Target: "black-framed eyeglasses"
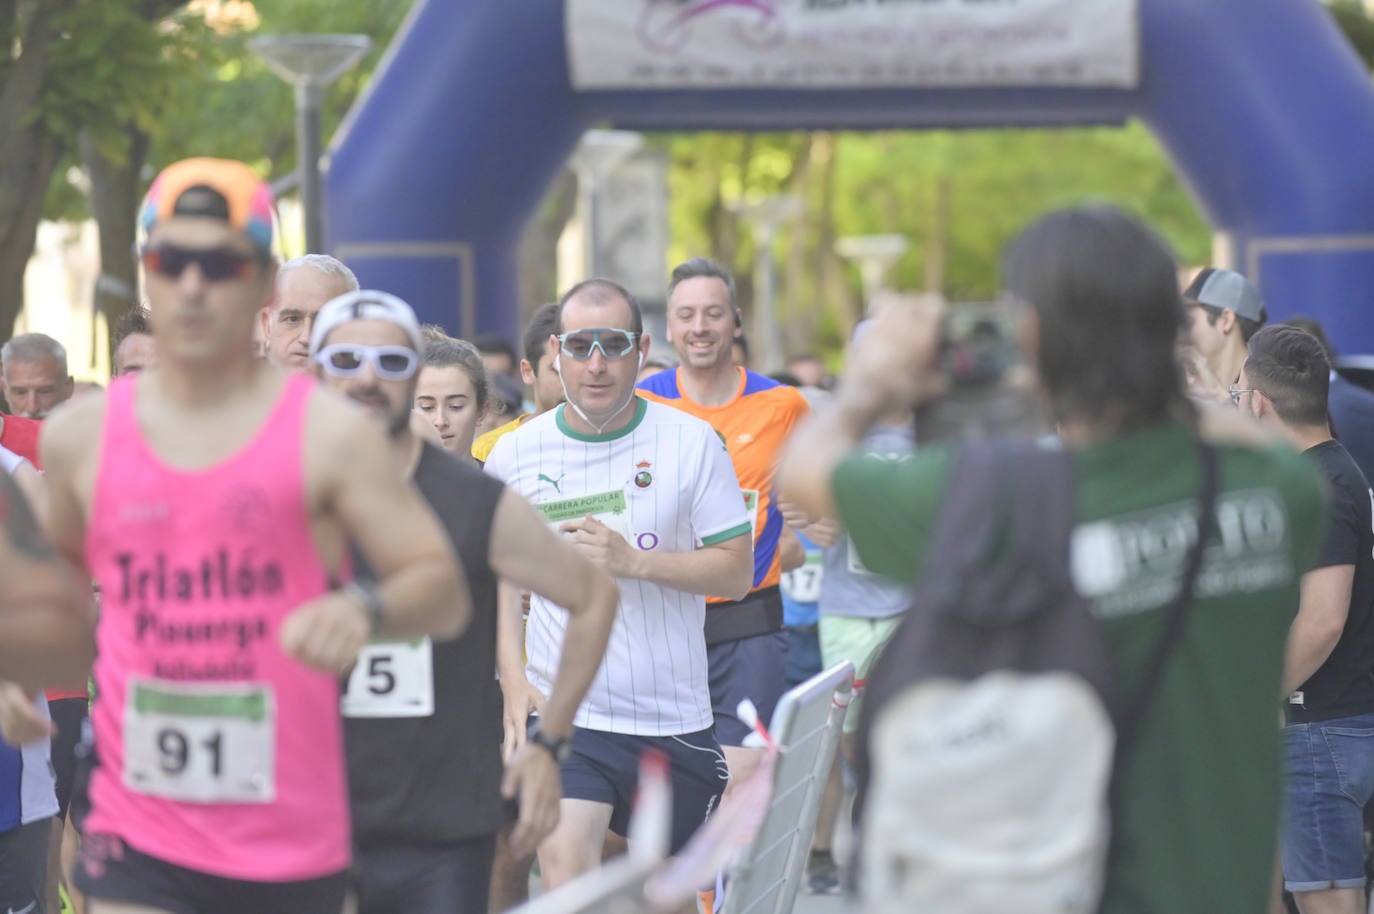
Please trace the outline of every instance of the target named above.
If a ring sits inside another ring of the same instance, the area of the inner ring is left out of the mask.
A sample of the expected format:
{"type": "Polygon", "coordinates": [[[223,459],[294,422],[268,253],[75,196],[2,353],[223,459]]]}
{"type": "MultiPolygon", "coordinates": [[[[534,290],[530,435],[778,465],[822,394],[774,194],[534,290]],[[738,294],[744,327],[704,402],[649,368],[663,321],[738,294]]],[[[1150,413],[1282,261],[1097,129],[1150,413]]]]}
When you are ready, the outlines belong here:
{"type": "Polygon", "coordinates": [[[385,380],[407,380],[414,375],[419,365],[419,356],[414,350],[400,346],[369,346],[353,344],[337,344],[323,348],[314,359],[329,375],[342,378],[353,377],[361,373],[367,364],[372,364],[378,377],[385,380]]]}
{"type": "Polygon", "coordinates": [[[617,360],[629,355],[635,350],[639,334],[633,331],[611,328],[589,328],[556,335],[562,350],[575,360],[584,361],[589,359],[594,351],[599,350],[607,360],[617,360]]]}

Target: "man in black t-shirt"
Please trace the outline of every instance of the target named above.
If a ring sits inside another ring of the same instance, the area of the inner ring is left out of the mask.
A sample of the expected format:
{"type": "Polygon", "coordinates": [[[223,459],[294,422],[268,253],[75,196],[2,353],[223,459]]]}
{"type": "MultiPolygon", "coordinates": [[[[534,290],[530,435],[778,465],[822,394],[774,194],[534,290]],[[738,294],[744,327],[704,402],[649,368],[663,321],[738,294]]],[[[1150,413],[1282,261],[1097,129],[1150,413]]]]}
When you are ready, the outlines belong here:
{"type": "Polygon", "coordinates": [[[1288,638],[1283,689],[1287,692],[1286,761],[1286,815],[1282,845],[1285,883],[1303,912],[1364,912],[1363,808],[1374,793],[1374,492],[1347,450],[1331,437],[1327,412],[1330,366],[1319,340],[1297,328],[1282,325],[1261,329],[1250,341],[1250,353],[1238,381],[1240,407],[1279,431],[1319,465],[1330,484],[1332,502],[1327,535],[1316,565],[1302,579],[1300,606],[1288,638]]]}
{"type": "MultiPolygon", "coordinates": [[[[458,639],[373,642],[361,652],[342,698],[361,914],[486,914],[495,835],[504,822],[501,795],[520,795],[520,817],[511,844],[530,850],[556,826],[561,792],[556,753],[571,734],[573,716],[601,662],[619,599],[615,581],[556,537],[524,499],[479,469],[412,434],[409,420],[420,362],[420,330],[411,307],[387,293],[359,291],[336,298],[319,310],[309,350],[321,380],[371,410],[389,429],[399,471],[409,476],[438,518],[467,574],[474,610],[469,628],[458,639]],[[553,598],[569,612],[567,638],[553,692],[540,717],[543,741],[532,740],[511,758],[502,784],[500,707],[495,665],[498,576],[553,598]]],[[[371,576],[355,554],[355,572],[371,576]]]]}

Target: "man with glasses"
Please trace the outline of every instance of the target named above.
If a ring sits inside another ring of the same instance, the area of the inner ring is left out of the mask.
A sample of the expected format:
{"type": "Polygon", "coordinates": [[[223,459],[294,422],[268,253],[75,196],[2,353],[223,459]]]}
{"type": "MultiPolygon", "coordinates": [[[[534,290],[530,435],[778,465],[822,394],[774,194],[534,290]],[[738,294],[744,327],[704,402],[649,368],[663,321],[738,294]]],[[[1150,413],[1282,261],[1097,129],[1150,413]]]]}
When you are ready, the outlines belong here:
{"type": "MultiPolygon", "coordinates": [[[[564,792],[559,825],[538,850],[545,887],[556,887],[599,864],[605,831],[625,835],[642,753],[652,747],[668,756],[673,784],[672,852],[677,852],[714,807],[724,787],[728,770],[713,732],[704,631],[706,593],[742,597],[752,582],[750,523],[729,458],[713,428],[698,419],[635,396],[634,381],[650,346],[637,302],[618,284],[594,279],[576,285],[561,298],[553,358],[567,401],[499,440],[485,468],[533,502],[551,526],[620,582],[621,601],[605,658],[576,717],[571,740],[540,717],[528,740],[561,761],[564,792]]],[[[525,675],[547,695],[566,639],[567,615],[555,600],[536,588],[531,603],[524,670],[517,649],[504,649],[499,661],[502,680],[525,675]]]]}
{"type": "MultiPolygon", "coordinates": [[[[743,746],[752,729],[736,715],[741,699],[751,699],[761,719],[768,722],[785,687],[785,667],[788,650],[779,585],[782,571],[779,547],[785,522],[773,493],[775,469],[782,444],[809,408],[799,391],[734,364],[731,346],[742,332],[732,276],[712,261],[699,258],[680,264],[672,273],[668,291],[667,335],[681,359],[678,369],[648,378],[639,386],[644,396],[710,422],[725,443],[742,486],[742,497],[749,511],[754,544],[754,570],[750,592],[742,599],[729,599],[727,594],[715,593],[709,601],[705,628],[710,667],[710,683],[716,733],[725,749],[733,781],[742,780],[757,763],[761,751],[743,746]]],[[[812,540],[825,547],[833,541],[833,535],[812,540]]]]}
{"type": "Polygon", "coordinates": [[[94,671],[93,752],[82,856],[75,878],[95,912],[268,911],[337,914],[344,897],[351,854],[338,679],[370,637],[453,636],[465,625],[469,602],[465,580],[434,517],[396,472],[384,437],[367,417],[304,374],[289,374],[254,357],[250,344],[257,315],[273,296],[272,196],[265,183],[241,162],[192,158],[167,167],[153,183],[139,215],[148,239],[142,253],[158,366],[112,382],[106,395],[79,398],[44,425],[50,529],[56,547],[96,580],[102,593],[94,671]],[[377,573],[376,584],[350,581],[349,543],[377,573]]]}
{"type": "Polygon", "coordinates": [[[262,311],[260,330],[268,359],[279,365],[297,370],[310,370],[309,344],[317,313],[325,303],[336,297],[359,289],[358,280],[349,267],[332,256],[321,254],[309,254],[288,261],[279,268],[276,283],[276,295],[270,305],[262,311]]]}
{"type": "MultiPolygon", "coordinates": [[[[1247,356],[1247,346],[1250,339],[1267,321],[1267,312],[1258,289],[1241,274],[1227,269],[1207,268],[1198,273],[1183,294],[1185,310],[1185,329],[1187,341],[1197,349],[1217,383],[1228,388],[1234,386],[1247,356]]],[[[1237,399],[1232,393],[1232,403],[1237,399]]]]}
{"type": "MultiPolygon", "coordinates": [[[[495,836],[503,821],[498,688],[495,681],[497,576],[523,588],[537,588],[568,609],[567,632],[555,690],[543,712],[550,733],[571,733],[572,717],[601,661],[619,595],[610,577],[557,538],[525,500],[476,468],[413,434],[409,420],[420,368],[421,329],[412,309],[398,297],[364,290],[333,299],[317,315],[310,348],[321,381],[364,407],[386,429],[397,469],[413,483],[439,519],[472,587],[473,619],[461,638],[445,640],[377,641],[365,648],[352,672],[343,702],[360,914],[399,910],[421,914],[486,914],[495,836]]],[[[520,820],[512,839],[516,846],[530,850],[551,830],[557,818],[560,792],[557,764],[547,752],[528,745],[511,760],[507,778],[510,793],[520,792],[520,820]]],[[[371,576],[361,558],[355,567],[361,576],[371,576]]]]}
{"type": "Polygon", "coordinates": [[[1285,886],[1304,913],[1365,911],[1364,807],[1374,793],[1374,524],[1374,491],[1344,446],[1332,438],[1328,418],[1329,361],[1319,340],[1298,328],[1280,325],[1263,329],[1253,337],[1237,390],[1242,410],[1277,432],[1311,460],[1330,484],[1331,508],[1321,553],[1303,577],[1298,608],[1288,636],[1283,684],[1285,696],[1286,813],[1282,844],[1285,886]]]}

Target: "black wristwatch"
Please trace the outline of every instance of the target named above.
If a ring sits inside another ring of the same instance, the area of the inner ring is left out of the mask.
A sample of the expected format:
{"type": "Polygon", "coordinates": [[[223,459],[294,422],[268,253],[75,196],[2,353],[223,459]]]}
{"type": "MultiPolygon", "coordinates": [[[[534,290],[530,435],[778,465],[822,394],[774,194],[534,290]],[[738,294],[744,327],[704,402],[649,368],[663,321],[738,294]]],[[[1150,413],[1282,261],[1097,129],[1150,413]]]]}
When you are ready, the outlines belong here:
{"type": "Polygon", "coordinates": [[[555,761],[560,765],[567,761],[572,753],[572,744],[570,738],[554,736],[545,732],[536,725],[534,729],[530,731],[528,738],[530,742],[548,751],[555,761]]]}

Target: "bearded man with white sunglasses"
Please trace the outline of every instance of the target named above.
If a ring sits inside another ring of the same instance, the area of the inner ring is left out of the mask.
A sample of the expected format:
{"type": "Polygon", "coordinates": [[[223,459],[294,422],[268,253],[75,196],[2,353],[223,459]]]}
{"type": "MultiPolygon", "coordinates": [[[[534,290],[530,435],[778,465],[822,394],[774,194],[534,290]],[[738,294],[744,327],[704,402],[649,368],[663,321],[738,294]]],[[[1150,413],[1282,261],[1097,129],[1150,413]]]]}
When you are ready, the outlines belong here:
{"type": "MultiPolygon", "coordinates": [[[[619,595],[610,577],[553,534],[524,499],[465,461],[414,434],[409,420],[420,368],[421,330],[412,308],[394,295],[366,290],[339,296],[319,310],[309,349],[321,381],[366,408],[388,432],[397,472],[412,482],[439,520],[470,584],[473,611],[470,625],[460,638],[375,641],[362,651],[350,675],[343,706],[360,914],[486,914],[496,831],[503,825],[499,689],[495,680],[497,577],[552,595],[569,608],[567,652],[545,712],[551,731],[566,732],[604,652],[619,595]]],[[[555,826],[560,796],[558,769],[546,751],[527,745],[511,758],[503,784],[509,796],[519,795],[521,813],[511,843],[527,853],[555,826]]],[[[365,581],[370,572],[360,559],[354,568],[365,581]]]]}
{"type": "MultiPolygon", "coordinates": [[[[638,305],[624,287],[595,278],[576,285],[560,299],[558,331],[551,340],[567,403],[531,420],[496,443],[485,469],[534,502],[550,526],[618,580],[622,596],[605,658],[577,715],[572,733],[555,729],[546,708],[531,731],[530,742],[562,763],[563,797],[558,828],[538,848],[545,888],[553,888],[598,865],[605,829],[625,835],[642,752],[654,747],[668,757],[673,790],[671,852],[676,853],[717,804],[729,773],[714,732],[704,633],[706,593],[742,597],[753,583],[753,553],[749,519],[728,454],[716,432],[704,421],[637,396],[633,386],[649,347],[638,305]]],[[[518,650],[502,651],[501,678],[525,675],[545,695],[568,634],[568,615],[556,596],[535,587],[526,636],[527,662],[522,670],[518,650]]]]}

